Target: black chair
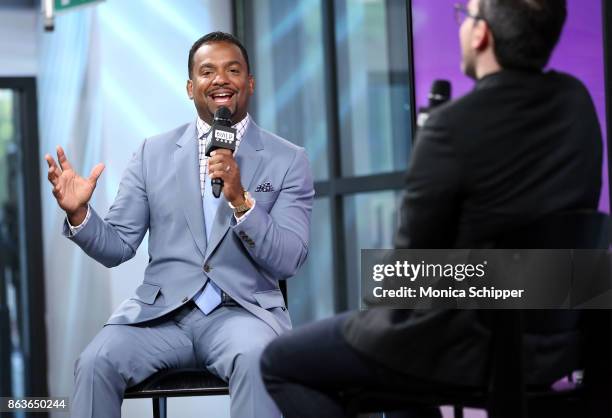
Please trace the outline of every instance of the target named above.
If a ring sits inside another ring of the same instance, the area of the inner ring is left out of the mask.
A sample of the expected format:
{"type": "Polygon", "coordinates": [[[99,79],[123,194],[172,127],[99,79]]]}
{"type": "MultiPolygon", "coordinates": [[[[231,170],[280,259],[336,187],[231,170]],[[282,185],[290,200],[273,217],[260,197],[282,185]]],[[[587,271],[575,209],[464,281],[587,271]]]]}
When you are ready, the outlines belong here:
{"type": "MultiPolygon", "coordinates": [[[[171,369],[158,372],[139,384],[127,389],[124,394],[124,399],[152,398],[154,418],[167,418],[167,398],[174,397],[206,396],[217,395],[229,395],[228,383],[224,381],[204,369],[171,369]]],[[[287,306],[287,290],[285,281],[280,281],[279,285],[287,306]]]]}
{"type": "MultiPolygon", "coordinates": [[[[360,412],[378,412],[384,410],[400,410],[410,404],[433,405],[453,405],[455,418],[463,418],[463,407],[471,407],[487,410],[489,418],[520,418],[533,417],[589,417],[594,418],[612,417],[612,316],[609,310],[580,311],[582,330],[585,337],[583,361],[584,367],[584,381],[563,392],[554,391],[547,387],[527,387],[525,381],[523,355],[523,333],[526,319],[525,312],[518,310],[491,310],[483,312],[489,321],[492,332],[488,383],[486,387],[475,389],[449,386],[415,392],[413,388],[408,392],[399,387],[392,391],[375,391],[367,390],[347,392],[346,397],[349,413],[355,415],[360,412]]],[[[493,248],[553,248],[568,249],[609,248],[609,216],[592,211],[576,211],[556,214],[505,235],[493,244],[493,248]]]]}

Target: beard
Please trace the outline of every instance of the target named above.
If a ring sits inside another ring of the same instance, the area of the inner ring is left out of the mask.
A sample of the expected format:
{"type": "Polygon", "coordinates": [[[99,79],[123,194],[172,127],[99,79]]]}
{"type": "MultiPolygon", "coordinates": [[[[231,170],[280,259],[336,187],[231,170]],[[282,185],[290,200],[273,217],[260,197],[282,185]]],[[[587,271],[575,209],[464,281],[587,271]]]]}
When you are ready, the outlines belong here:
{"type": "Polygon", "coordinates": [[[474,60],[464,55],[462,58],[461,69],[464,74],[470,78],[474,80],[476,80],[477,77],[476,72],[476,68],[474,60]]]}

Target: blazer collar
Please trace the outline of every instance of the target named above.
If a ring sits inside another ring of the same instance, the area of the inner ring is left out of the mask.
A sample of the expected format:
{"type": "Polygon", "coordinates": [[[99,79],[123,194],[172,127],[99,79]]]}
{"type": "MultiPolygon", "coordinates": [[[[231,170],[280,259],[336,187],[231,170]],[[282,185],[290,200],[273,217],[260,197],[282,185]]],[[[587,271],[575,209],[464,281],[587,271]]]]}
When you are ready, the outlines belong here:
{"type": "Polygon", "coordinates": [[[196,244],[202,255],[204,256],[206,252],[206,247],[205,226],[203,216],[203,207],[200,184],[199,173],[199,161],[196,122],[194,121],[188,125],[183,133],[176,142],[177,147],[174,153],[175,175],[180,204],[183,210],[189,229],[196,244]]]}
{"type": "Polygon", "coordinates": [[[477,90],[511,84],[524,84],[529,81],[542,76],[544,72],[537,70],[530,71],[526,70],[518,70],[502,69],[502,70],[485,76],[478,80],[477,80],[475,88],[477,90]]]}

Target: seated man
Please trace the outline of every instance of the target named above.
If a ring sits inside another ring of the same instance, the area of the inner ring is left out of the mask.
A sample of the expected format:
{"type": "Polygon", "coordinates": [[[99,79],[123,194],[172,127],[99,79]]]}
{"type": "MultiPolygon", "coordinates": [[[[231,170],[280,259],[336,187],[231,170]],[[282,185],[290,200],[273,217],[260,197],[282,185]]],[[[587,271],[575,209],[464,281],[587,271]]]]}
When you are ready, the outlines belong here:
{"type": "Polygon", "coordinates": [[[75,173],[62,149],[58,148],[59,166],[48,154],[49,176],[58,205],[68,214],[63,233],[104,266],[112,267],[132,259],[147,230],[149,234],[149,262],[144,273],[144,282],[137,288],[134,296],[121,304],[77,361],[71,413],[73,418],[120,417],[124,391],[162,369],[194,367],[206,369],[228,382],[231,398],[231,417],[236,418],[280,417],[280,413],[265,390],[260,376],[259,355],[268,342],[292,326],[277,280],[292,277],[307,258],[309,226],[314,189],[306,155],[303,149],[258,127],[246,111],[254,88],[247,52],[240,42],[230,34],[213,32],[196,41],[189,52],[187,94],[194,103],[197,114],[192,122],[145,140],[133,157],[122,179],[117,196],[104,220],[88,204],[104,165],[95,166],[89,178],[82,178],[75,173]],[[235,153],[227,149],[218,149],[206,156],[214,114],[222,106],[229,110],[235,134],[235,153]],[[223,179],[222,196],[214,196],[210,179],[223,179]]]}
{"type": "MultiPolygon", "coordinates": [[[[601,184],[602,138],[594,107],[586,88],[572,76],[551,71],[543,71],[558,40],[566,17],[565,0],[470,0],[466,7],[456,7],[462,18],[460,32],[463,71],[477,82],[471,93],[434,111],[418,136],[406,180],[406,188],[396,246],[400,248],[473,248],[494,240],[509,231],[555,212],[597,208],[601,184]]],[[[262,359],[262,373],[267,388],[286,418],[346,417],[340,392],[350,388],[396,388],[400,385],[422,393],[444,384],[478,387],[485,383],[487,356],[491,332],[479,311],[425,310],[395,310],[378,308],[356,313],[347,313],[297,329],[276,339],[265,350],[262,359]]],[[[534,337],[532,350],[527,352],[528,382],[549,384],[570,371],[575,365],[576,332],[556,325],[553,331],[544,329],[534,337]]],[[[414,410],[410,416],[440,416],[438,411],[414,410]]]]}

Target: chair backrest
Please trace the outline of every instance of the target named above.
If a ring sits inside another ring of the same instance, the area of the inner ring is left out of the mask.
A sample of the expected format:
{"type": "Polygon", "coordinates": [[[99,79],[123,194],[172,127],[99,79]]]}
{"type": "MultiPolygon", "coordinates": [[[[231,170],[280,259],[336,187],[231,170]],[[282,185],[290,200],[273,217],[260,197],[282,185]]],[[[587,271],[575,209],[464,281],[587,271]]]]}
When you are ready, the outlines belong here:
{"type": "Polygon", "coordinates": [[[542,249],[599,249],[608,247],[610,239],[609,216],[600,212],[588,210],[577,210],[550,214],[521,228],[515,229],[496,240],[494,248],[519,248],[542,249]]]}
{"type": "MultiPolygon", "coordinates": [[[[533,312],[524,313],[519,310],[498,310],[485,313],[492,330],[491,360],[489,385],[490,397],[489,413],[491,417],[526,417],[525,378],[523,352],[523,334],[526,322],[536,318],[540,314],[548,317],[555,314],[550,312],[533,312]]],[[[594,211],[581,210],[551,214],[522,228],[517,229],[499,238],[495,243],[494,248],[551,249],[570,249],[609,248],[609,220],[607,215],[594,211]]],[[[610,342],[610,314],[598,315],[597,320],[583,321],[589,325],[585,331],[587,338],[586,356],[590,356],[596,351],[601,354],[601,348],[592,346],[593,338],[588,338],[593,332],[593,328],[598,329],[602,338],[610,342]]],[[[563,321],[575,324],[582,313],[578,311],[559,311],[563,321]]],[[[594,386],[599,390],[607,384],[609,389],[609,381],[602,376],[606,373],[599,372],[595,373],[594,386]]],[[[611,376],[612,372],[608,369],[607,375],[611,376]]],[[[607,355],[612,355],[612,349],[607,355]]]]}

